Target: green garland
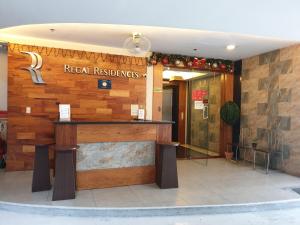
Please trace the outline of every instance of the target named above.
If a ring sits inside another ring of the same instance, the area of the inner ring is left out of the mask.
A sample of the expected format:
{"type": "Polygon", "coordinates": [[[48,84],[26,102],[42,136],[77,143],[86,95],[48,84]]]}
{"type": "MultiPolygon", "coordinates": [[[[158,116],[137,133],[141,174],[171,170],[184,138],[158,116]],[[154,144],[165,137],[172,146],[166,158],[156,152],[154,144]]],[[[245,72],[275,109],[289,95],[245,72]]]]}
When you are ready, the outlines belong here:
{"type": "Polygon", "coordinates": [[[154,52],[148,59],[148,64],[151,65],[155,65],[159,62],[166,66],[173,67],[186,68],[216,71],[221,72],[226,72],[233,73],[233,62],[230,60],[219,59],[209,58],[198,57],[179,55],[171,54],[167,54],[154,52]]]}

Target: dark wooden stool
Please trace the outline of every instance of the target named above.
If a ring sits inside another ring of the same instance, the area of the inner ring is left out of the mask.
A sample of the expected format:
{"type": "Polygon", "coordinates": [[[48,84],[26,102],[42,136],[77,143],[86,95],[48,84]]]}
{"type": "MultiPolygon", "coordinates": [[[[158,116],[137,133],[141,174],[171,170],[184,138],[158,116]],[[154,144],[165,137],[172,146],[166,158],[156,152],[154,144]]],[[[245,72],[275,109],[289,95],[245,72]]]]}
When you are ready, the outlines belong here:
{"type": "Polygon", "coordinates": [[[50,142],[41,143],[39,144],[35,144],[35,148],[34,167],[33,171],[32,188],[32,192],[35,192],[49,190],[51,189],[50,177],[50,173],[49,152],[49,146],[54,144],[54,143],[50,141],[50,142]]]}
{"type": "Polygon", "coordinates": [[[76,183],[76,150],[80,147],[76,145],[74,146],[55,146],[56,157],[55,164],[55,172],[56,170],[55,176],[52,201],[53,200],[54,201],[58,200],[75,199],[76,183]]]}
{"type": "Polygon", "coordinates": [[[156,182],[158,186],[162,189],[173,188],[178,188],[178,179],[177,170],[176,151],[176,147],[180,144],[178,143],[158,143],[157,146],[158,153],[156,163],[156,167],[157,171],[156,176],[156,182]]]}

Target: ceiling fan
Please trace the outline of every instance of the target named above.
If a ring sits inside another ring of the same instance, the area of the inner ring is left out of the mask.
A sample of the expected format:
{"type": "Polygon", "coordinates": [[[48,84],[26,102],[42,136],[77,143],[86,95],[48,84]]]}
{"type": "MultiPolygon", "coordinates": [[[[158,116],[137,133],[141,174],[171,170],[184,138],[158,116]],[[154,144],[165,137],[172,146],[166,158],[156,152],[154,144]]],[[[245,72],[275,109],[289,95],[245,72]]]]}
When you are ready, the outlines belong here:
{"type": "Polygon", "coordinates": [[[133,34],[132,32],[132,37],[127,38],[124,42],[123,47],[127,49],[130,53],[135,54],[140,54],[145,53],[149,51],[151,47],[151,43],[149,39],[144,36],[141,33],[135,32],[133,34]]]}

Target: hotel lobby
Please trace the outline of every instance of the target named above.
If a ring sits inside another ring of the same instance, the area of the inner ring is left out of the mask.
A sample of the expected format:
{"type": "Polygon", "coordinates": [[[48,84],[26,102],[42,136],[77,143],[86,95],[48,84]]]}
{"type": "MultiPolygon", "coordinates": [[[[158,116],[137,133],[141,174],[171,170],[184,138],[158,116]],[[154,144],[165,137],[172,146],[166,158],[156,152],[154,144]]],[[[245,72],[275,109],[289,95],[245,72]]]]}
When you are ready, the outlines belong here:
{"type": "Polygon", "coordinates": [[[295,215],[300,211],[300,155],[298,135],[300,124],[299,76],[300,72],[300,37],[297,9],[300,4],[295,2],[288,6],[280,1],[272,6],[250,4],[232,0],[215,6],[211,3],[169,1],[148,3],[135,0],[130,3],[119,0],[114,3],[92,0],[86,2],[54,1],[36,4],[36,0],[21,2],[14,0],[8,2],[0,1],[0,215],[4,218],[0,224],[14,224],[24,222],[22,218],[27,218],[25,224],[58,224],[139,224],[144,217],[148,224],[200,224],[217,224],[229,219],[235,224],[299,224],[300,220],[295,215]],[[291,19],[279,19],[276,12],[285,8],[284,16],[291,19]]]}

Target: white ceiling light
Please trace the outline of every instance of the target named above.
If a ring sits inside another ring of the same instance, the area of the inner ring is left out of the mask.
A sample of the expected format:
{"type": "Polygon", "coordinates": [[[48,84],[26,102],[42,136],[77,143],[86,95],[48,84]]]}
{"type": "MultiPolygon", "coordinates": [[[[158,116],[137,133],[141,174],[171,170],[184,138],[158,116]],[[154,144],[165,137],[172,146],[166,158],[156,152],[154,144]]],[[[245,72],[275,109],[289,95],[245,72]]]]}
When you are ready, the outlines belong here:
{"type": "Polygon", "coordinates": [[[168,70],[164,70],[163,73],[163,79],[170,80],[186,80],[191,79],[193,78],[202,76],[207,75],[207,73],[201,72],[192,72],[180,71],[168,70]],[[182,79],[179,79],[180,78],[182,79]]]}
{"type": "Polygon", "coordinates": [[[226,46],[226,49],[229,51],[231,51],[235,49],[237,47],[233,44],[230,44],[226,46]]]}
{"type": "Polygon", "coordinates": [[[148,52],[150,50],[151,46],[150,40],[141,34],[142,33],[135,32],[132,35],[132,37],[126,39],[123,45],[130,53],[136,54],[140,54],[148,52]]]}

